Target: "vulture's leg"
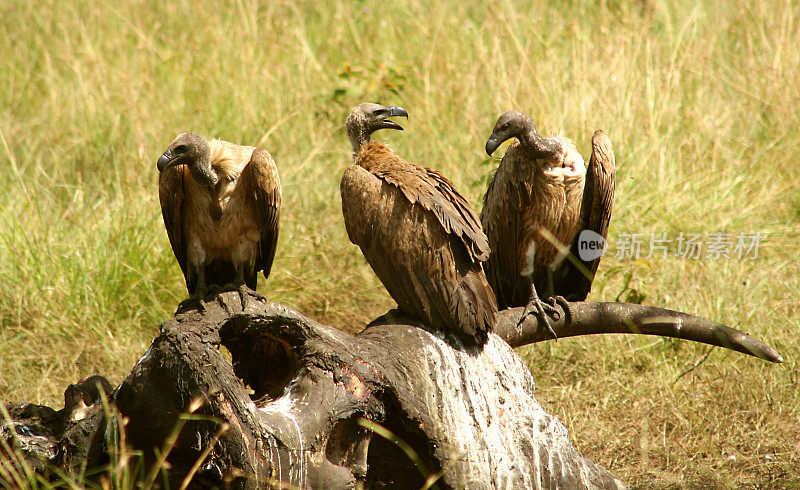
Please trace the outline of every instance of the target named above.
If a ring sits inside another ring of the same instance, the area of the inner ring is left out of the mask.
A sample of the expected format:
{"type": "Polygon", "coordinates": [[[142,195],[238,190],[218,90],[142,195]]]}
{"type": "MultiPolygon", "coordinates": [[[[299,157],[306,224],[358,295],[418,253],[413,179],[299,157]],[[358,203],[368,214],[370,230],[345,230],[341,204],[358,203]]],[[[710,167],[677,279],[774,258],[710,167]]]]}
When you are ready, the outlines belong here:
{"type": "MultiPolygon", "coordinates": [[[[558,321],[559,313],[555,307],[547,303],[542,302],[537,291],[534,278],[536,267],[535,268],[536,246],[535,241],[532,240],[528,246],[525,266],[521,275],[530,281],[530,297],[517,324],[518,328],[524,321],[528,315],[535,314],[540,324],[545,326],[554,339],[558,338],[553,328],[550,318],[551,316],[558,321]]],[[[550,269],[548,266],[546,277],[548,275],[545,286],[545,298],[549,298],[552,293],[553,285],[553,277],[550,269]]]]}
{"type": "Polygon", "coordinates": [[[205,265],[201,263],[196,266],[189,265],[188,270],[189,279],[187,282],[192,285],[192,279],[194,279],[194,290],[190,294],[190,296],[179,304],[179,309],[190,308],[197,308],[201,313],[205,313],[206,309],[203,300],[206,288],[205,281],[205,265]]]}
{"type": "Polygon", "coordinates": [[[545,290],[543,296],[546,298],[552,298],[555,294],[554,277],[555,269],[551,263],[547,267],[545,290]]]}
{"type": "Polygon", "coordinates": [[[194,294],[199,294],[199,297],[202,298],[202,292],[206,289],[205,278],[205,263],[199,263],[195,271],[197,279],[196,283],[195,292],[194,294]]]}
{"type": "Polygon", "coordinates": [[[207,288],[205,280],[205,271],[206,267],[205,264],[201,264],[198,268],[198,274],[197,287],[195,293],[197,297],[201,312],[205,313],[204,294],[207,288]]]}
{"type": "MultiPolygon", "coordinates": [[[[553,306],[553,311],[552,315],[557,321],[559,313],[554,309],[557,304],[562,308],[565,314],[567,323],[571,323],[573,316],[569,301],[565,297],[556,294],[554,283],[554,277],[556,269],[553,264],[552,264],[547,267],[546,282],[546,288],[543,295],[549,303],[546,303],[548,307],[553,306]]],[[[552,334],[552,331],[548,323],[548,329],[552,334]]]]}
{"type": "MultiPolygon", "coordinates": [[[[254,269],[254,264],[247,261],[234,261],[235,273],[234,285],[240,297],[243,311],[246,310],[250,302],[250,297],[255,296],[258,298],[266,300],[264,296],[260,294],[256,291],[257,284],[254,282],[252,287],[249,286],[245,277],[245,271],[254,269]]],[[[252,276],[257,277],[257,272],[254,272],[252,276]]]]}
{"type": "Polygon", "coordinates": [[[239,260],[234,260],[233,263],[235,269],[234,288],[238,292],[242,306],[242,311],[246,310],[249,303],[247,291],[249,289],[245,282],[244,269],[245,271],[245,264],[239,260]]]}
{"type": "Polygon", "coordinates": [[[539,322],[545,326],[554,339],[558,338],[552,326],[551,317],[558,320],[560,314],[556,308],[552,305],[544,302],[540,300],[531,276],[531,296],[519,320],[517,326],[521,325],[528,315],[535,314],[539,322]]]}

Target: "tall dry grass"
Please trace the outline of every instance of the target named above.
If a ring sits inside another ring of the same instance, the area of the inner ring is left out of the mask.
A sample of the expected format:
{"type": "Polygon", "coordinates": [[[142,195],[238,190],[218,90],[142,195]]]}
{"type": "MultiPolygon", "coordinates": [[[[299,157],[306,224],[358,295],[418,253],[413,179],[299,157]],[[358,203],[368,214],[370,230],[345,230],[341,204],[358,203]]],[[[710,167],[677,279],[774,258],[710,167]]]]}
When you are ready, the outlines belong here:
{"type": "Polygon", "coordinates": [[[155,160],[176,134],[186,130],[269,149],[278,162],[284,187],[280,242],[272,276],[259,290],[326,323],[354,331],[393,304],[344,231],[337,184],[350,155],[342,124],[350,107],[365,100],[403,105],[411,114],[405,133],[379,134],[408,159],[444,171],[477,207],[496,162],[483,155],[482,146],[499,112],[514,108],[531,113],[544,133],[564,132],[586,153],[593,129],[604,128],[616,146],[618,194],[611,230],[612,251],[620,236],[636,233],[761,233],[767,236],[756,259],[605,258],[590,300],[632,299],[702,315],[752,333],[778,348],[788,361],[779,366],[686,342],[619,336],[565,340],[520,350],[535,374],[540,401],[567,425],[579,449],[629,482],[646,486],[800,486],[798,351],[794,338],[800,324],[800,225],[800,90],[800,5],[789,1],[722,2],[629,1],[357,2],[158,2],[146,0],[0,2],[0,398],[58,405],[65,385],[97,372],[119,383],[185,293],[158,214],[155,160]]]}

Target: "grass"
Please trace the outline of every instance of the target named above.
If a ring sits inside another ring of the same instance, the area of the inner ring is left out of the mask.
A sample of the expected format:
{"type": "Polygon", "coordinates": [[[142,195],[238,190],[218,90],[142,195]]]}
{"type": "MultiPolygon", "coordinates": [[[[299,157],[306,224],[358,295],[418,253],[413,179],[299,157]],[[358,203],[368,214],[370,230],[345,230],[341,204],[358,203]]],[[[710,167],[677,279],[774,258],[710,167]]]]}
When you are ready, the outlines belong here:
{"type": "MultiPolygon", "coordinates": [[[[199,396],[189,403],[186,413],[180,414],[172,430],[160,448],[155,448],[155,459],[147,465],[142,452],[131,448],[126,441],[128,420],[114,406],[110,406],[103,392],[101,402],[105,420],[110,421],[103,435],[110,459],[106,464],[91,468],[80,467],[67,470],[46,465],[43,473],[38,473],[23,454],[9,446],[5,439],[0,440],[0,487],[7,488],[51,489],[56,488],[137,489],[170,488],[169,473],[171,466],[167,459],[176,446],[181,432],[189,421],[204,421],[217,423],[219,427],[192,466],[185,475],[180,475],[181,483],[172,486],[182,490],[189,487],[198,471],[220,439],[229,428],[229,423],[211,417],[195,414],[205,403],[199,396]]],[[[0,405],[0,415],[3,421],[12,421],[4,405],[0,405]]],[[[11,424],[11,432],[17,433],[11,424]]]]}
{"type": "Polygon", "coordinates": [[[579,449],[629,483],[646,487],[800,487],[800,399],[795,334],[800,326],[800,165],[800,4],[760,0],[736,6],[724,1],[574,1],[551,4],[539,1],[341,2],[173,2],[166,6],[149,0],[0,2],[0,323],[0,401],[25,400],[59,407],[64,387],[84,376],[100,372],[116,384],[125,376],[185,293],[160,220],[154,162],[174,136],[186,130],[269,149],[278,162],[284,189],[280,244],[272,275],[259,290],[325,323],[353,331],[394,304],[344,233],[337,184],[350,156],[342,124],[350,107],[363,100],[403,105],[411,114],[405,132],[379,134],[408,159],[442,170],[477,207],[496,163],[481,150],[498,113],[513,108],[529,112],[545,134],[563,132],[586,154],[593,130],[605,129],[616,147],[618,193],[610,235],[613,249],[621,235],[636,233],[761,233],[767,236],[756,259],[604,258],[590,300],[642,298],[645,303],[698,314],[747,331],[778,348],[787,361],[778,366],[704,346],[644,337],[612,336],[567,340],[521,349],[537,380],[539,401],[566,424],[579,449]]]}

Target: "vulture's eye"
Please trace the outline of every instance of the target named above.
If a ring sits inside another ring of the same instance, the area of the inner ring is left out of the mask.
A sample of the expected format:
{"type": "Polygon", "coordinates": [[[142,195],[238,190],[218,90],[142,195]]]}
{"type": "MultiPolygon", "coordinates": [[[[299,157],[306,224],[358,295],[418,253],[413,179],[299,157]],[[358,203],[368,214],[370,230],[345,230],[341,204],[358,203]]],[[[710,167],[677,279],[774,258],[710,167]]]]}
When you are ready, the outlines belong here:
{"type": "Polygon", "coordinates": [[[186,152],[187,148],[186,145],[180,145],[176,147],[174,151],[176,153],[182,153],[186,152]]]}
{"type": "Polygon", "coordinates": [[[389,110],[384,108],[385,109],[380,109],[375,112],[375,115],[380,118],[384,118],[389,116],[389,110]]]}

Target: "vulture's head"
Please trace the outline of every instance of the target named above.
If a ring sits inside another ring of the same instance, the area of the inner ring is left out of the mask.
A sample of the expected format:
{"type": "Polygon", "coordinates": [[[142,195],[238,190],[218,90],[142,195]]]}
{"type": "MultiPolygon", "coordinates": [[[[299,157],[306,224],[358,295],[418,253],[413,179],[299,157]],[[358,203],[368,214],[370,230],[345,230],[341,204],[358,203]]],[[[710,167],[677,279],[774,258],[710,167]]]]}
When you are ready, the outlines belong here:
{"type": "Polygon", "coordinates": [[[517,138],[522,146],[536,158],[545,158],[560,154],[563,150],[559,138],[544,138],[539,135],[532,118],[520,111],[509,111],[499,117],[489,138],[484,148],[489,156],[505,141],[512,138],[517,138]]]}
{"type": "Polygon", "coordinates": [[[408,118],[408,113],[404,108],[395,106],[388,107],[372,103],[363,103],[353,108],[346,121],[346,129],[355,153],[362,145],[370,140],[370,135],[375,131],[382,129],[390,129],[403,130],[403,127],[389,118],[395,116],[399,116],[408,118]]]}
{"type": "Polygon", "coordinates": [[[210,151],[208,144],[204,138],[192,132],[188,132],[180,135],[172,142],[164,153],[158,158],[157,167],[160,172],[177,165],[185,164],[190,166],[202,164],[204,159],[207,160],[210,151]]]}

